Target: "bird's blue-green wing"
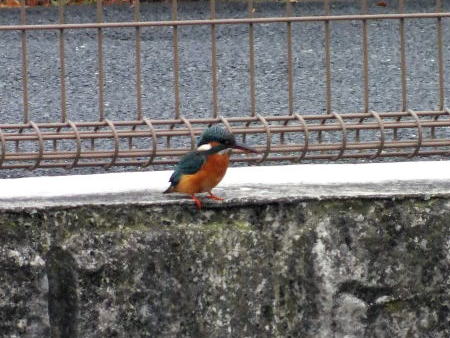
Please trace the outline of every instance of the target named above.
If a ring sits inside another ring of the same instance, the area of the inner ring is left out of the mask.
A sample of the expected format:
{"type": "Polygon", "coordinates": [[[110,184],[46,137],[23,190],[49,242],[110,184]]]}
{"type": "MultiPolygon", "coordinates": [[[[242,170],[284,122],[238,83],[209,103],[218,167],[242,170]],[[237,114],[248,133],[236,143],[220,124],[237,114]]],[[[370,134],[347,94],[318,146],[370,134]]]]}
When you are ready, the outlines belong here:
{"type": "Polygon", "coordinates": [[[187,175],[196,173],[202,166],[206,160],[206,156],[198,152],[194,151],[187,154],[183,157],[177,165],[172,175],[169,180],[172,186],[176,186],[183,175],[187,175]]]}

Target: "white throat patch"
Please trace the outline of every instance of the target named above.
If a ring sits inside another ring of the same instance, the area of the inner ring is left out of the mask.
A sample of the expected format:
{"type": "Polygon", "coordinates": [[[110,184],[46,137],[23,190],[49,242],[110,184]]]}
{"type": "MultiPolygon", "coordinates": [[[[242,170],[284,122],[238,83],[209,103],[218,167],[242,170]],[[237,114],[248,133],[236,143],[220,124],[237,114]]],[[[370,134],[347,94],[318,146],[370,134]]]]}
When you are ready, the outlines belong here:
{"type": "Polygon", "coordinates": [[[206,151],[211,149],[212,147],[211,145],[207,143],[208,144],[204,144],[198,147],[197,150],[198,151],[206,151]]]}
{"type": "MultiPolygon", "coordinates": [[[[209,144],[203,144],[197,148],[197,151],[207,151],[211,149],[213,147],[209,144]]],[[[230,153],[231,151],[232,150],[228,148],[223,150],[222,150],[217,153],[219,155],[225,155],[230,153]]]]}

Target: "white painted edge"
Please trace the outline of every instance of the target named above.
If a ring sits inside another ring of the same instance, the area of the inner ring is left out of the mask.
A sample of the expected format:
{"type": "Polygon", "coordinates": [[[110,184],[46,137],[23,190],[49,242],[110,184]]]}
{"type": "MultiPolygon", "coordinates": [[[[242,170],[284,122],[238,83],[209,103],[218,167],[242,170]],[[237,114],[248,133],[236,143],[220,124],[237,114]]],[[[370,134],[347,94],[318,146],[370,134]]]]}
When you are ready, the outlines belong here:
{"type": "MultiPolygon", "coordinates": [[[[366,163],[360,164],[316,164],[230,168],[225,177],[218,187],[222,188],[242,186],[281,185],[309,185],[356,184],[381,184],[385,182],[400,182],[445,181],[450,182],[450,161],[421,161],[413,162],[366,163]]],[[[171,171],[150,171],[144,172],[110,173],[104,174],[40,177],[9,179],[0,180],[0,199],[4,200],[25,198],[29,199],[38,198],[81,196],[109,194],[120,194],[130,192],[146,192],[150,191],[161,192],[167,188],[171,171]]]]}

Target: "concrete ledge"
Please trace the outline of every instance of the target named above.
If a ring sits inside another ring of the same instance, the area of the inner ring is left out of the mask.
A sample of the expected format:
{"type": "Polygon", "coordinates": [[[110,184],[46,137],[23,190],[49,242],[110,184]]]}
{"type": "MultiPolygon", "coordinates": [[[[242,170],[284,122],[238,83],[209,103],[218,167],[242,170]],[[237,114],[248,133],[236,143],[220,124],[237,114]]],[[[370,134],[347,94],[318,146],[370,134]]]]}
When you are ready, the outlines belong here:
{"type": "MultiPolygon", "coordinates": [[[[447,197],[450,193],[450,161],[436,161],[426,162],[415,162],[352,164],[321,164],[230,168],[225,178],[215,190],[217,194],[225,198],[225,202],[205,201],[205,207],[218,207],[275,201],[341,198],[375,198],[416,196],[426,198],[438,195],[447,197]]],[[[6,179],[0,181],[0,208],[42,208],[55,206],[100,205],[131,203],[136,204],[155,205],[194,204],[190,200],[179,194],[164,195],[160,194],[167,186],[171,171],[149,172],[113,173],[107,174],[6,179]]]]}
{"type": "Polygon", "coordinates": [[[244,168],[232,169],[217,193],[227,197],[223,203],[208,202],[200,213],[188,199],[160,194],[167,182],[170,172],[156,172],[22,179],[0,181],[0,337],[213,337],[252,337],[359,338],[363,337],[450,338],[449,316],[450,302],[450,197],[449,162],[402,163],[346,165],[312,165],[244,168]]]}

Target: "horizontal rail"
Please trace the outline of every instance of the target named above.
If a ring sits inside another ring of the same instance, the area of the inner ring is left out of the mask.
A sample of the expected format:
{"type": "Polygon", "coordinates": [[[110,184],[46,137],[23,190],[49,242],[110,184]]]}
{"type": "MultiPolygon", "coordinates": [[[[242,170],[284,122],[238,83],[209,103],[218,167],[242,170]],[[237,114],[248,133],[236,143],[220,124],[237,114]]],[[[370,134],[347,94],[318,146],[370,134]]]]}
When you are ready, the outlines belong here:
{"type": "Polygon", "coordinates": [[[64,24],[41,24],[37,25],[33,24],[27,25],[0,25],[0,31],[5,31],[18,30],[22,31],[27,30],[50,30],[73,29],[121,28],[149,27],[168,26],[181,26],[204,25],[212,25],[256,24],[307,22],[342,21],[363,20],[382,20],[405,19],[427,19],[446,18],[450,17],[450,12],[440,12],[438,13],[409,13],[387,14],[371,14],[349,15],[306,16],[300,17],[278,17],[256,18],[238,18],[216,19],[182,20],[156,21],[126,22],[112,22],[90,23],[64,24]]]}
{"type": "MultiPolygon", "coordinates": [[[[144,167],[146,161],[142,160],[140,161],[134,161],[118,162],[113,165],[117,167],[144,167]]],[[[279,161],[292,162],[296,161],[297,156],[268,156],[265,161],[272,162],[279,161]]],[[[83,168],[90,167],[104,167],[110,163],[107,161],[94,161],[92,162],[86,162],[77,164],[77,167],[83,168]]],[[[409,157],[410,153],[408,152],[400,152],[396,153],[384,153],[378,156],[381,158],[404,158],[409,157]]],[[[318,154],[316,155],[307,155],[303,160],[333,160],[334,155],[318,154]]],[[[38,166],[41,168],[67,168],[67,162],[54,162],[52,163],[42,163],[38,166]]],[[[358,153],[354,154],[347,154],[342,157],[342,159],[360,159],[369,158],[371,154],[369,153],[358,153]]],[[[439,151],[433,150],[431,151],[424,151],[420,152],[420,156],[441,156],[443,155],[448,156],[448,151],[439,151]]],[[[177,163],[178,159],[168,159],[164,160],[156,160],[151,164],[156,166],[167,165],[173,165],[177,163]]],[[[2,169],[29,169],[29,165],[25,164],[14,164],[12,165],[8,165],[2,166],[2,169]]],[[[253,156],[252,157],[239,159],[239,162],[253,162],[256,160],[253,156]]],[[[237,160],[232,158],[231,162],[237,162],[237,160]]]]}
{"type": "Polygon", "coordinates": [[[44,168],[62,168],[105,166],[140,166],[173,164],[194,146],[195,139],[209,124],[220,122],[230,127],[235,136],[254,136],[251,146],[259,151],[261,155],[251,156],[238,152],[233,155],[231,160],[235,162],[286,161],[298,162],[302,160],[332,160],[350,158],[402,157],[444,155],[450,155],[450,113],[448,109],[441,111],[419,111],[347,114],[266,116],[263,120],[251,116],[243,117],[193,119],[153,120],[148,119],[129,121],[95,121],[42,123],[4,124],[0,125],[0,168],[26,168],[33,169],[37,166],[44,168]],[[64,141],[70,143],[69,150],[62,149],[64,141]],[[402,134],[402,130],[409,131],[402,134]]]}
{"type": "MultiPolygon", "coordinates": [[[[264,119],[269,122],[277,122],[294,121],[298,119],[293,115],[275,115],[277,116],[264,115],[264,119]]],[[[42,123],[36,122],[35,124],[40,128],[70,128],[70,122],[58,122],[42,123]]],[[[75,124],[78,128],[92,127],[106,127],[109,125],[104,121],[80,121],[75,124]]],[[[305,120],[318,120],[322,121],[336,118],[333,114],[301,114],[305,120]]],[[[437,117],[450,115],[445,109],[440,111],[415,111],[419,117],[437,117]]],[[[373,118],[373,115],[369,113],[343,113],[338,115],[344,119],[362,119],[373,118]]],[[[131,127],[136,126],[145,125],[144,120],[122,120],[113,122],[115,126],[123,127],[127,126],[131,127]]],[[[259,118],[251,116],[240,116],[238,117],[227,117],[226,120],[231,123],[242,122],[259,122],[259,118]]],[[[190,124],[202,124],[221,123],[221,117],[216,118],[197,118],[189,119],[190,124]]],[[[182,124],[184,123],[182,119],[152,119],[151,122],[154,125],[165,125],[182,124]]],[[[386,119],[412,116],[407,112],[379,112],[378,115],[382,118],[386,119]]],[[[30,123],[17,123],[13,124],[0,124],[0,129],[17,129],[32,128],[30,123]]]]}
{"type": "MultiPolygon", "coordinates": [[[[284,153],[297,152],[307,150],[313,152],[340,150],[342,147],[340,143],[331,143],[329,144],[321,144],[311,145],[307,148],[304,146],[289,145],[279,146],[274,146],[272,150],[277,153],[284,153]]],[[[41,156],[41,160],[52,160],[73,159],[77,157],[77,153],[72,151],[58,152],[46,153],[41,156]]],[[[114,151],[86,151],[79,155],[79,159],[91,159],[110,158],[114,156],[114,151]]],[[[5,160],[15,161],[22,160],[35,160],[40,158],[39,154],[30,152],[25,152],[21,153],[10,153],[5,156],[5,160]]],[[[123,150],[117,156],[117,158],[132,158],[145,157],[149,155],[149,150],[123,150]]],[[[379,142],[369,142],[365,143],[348,143],[346,149],[349,150],[368,150],[375,149],[379,146],[379,142]]],[[[189,148],[181,149],[168,149],[157,151],[155,156],[171,156],[178,157],[183,155],[191,149],[189,148]]],[[[385,142],[384,149],[405,148],[416,147],[416,141],[404,141],[402,142],[385,142]]],[[[445,140],[428,140],[422,143],[422,147],[446,147],[450,146],[450,138],[445,140]]],[[[266,148],[259,146],[254,146],[255,149],[261,152],[266,148]]],[[[236,157],[234,160],[239,161],[236,157]]],[[[239,155],[242,152],[238,151],[239,155]]]]}
{"type": "MultiPolygon", "coordinates": [[[[24,133],[11,133],[5,134],[5,141],[27,141],[38,140],[40,136],[44,140],[54,140],[75,139],[77,135],[72,132],[67,131],[65,132],[41,132],[40,134],[32,133],[22,134],[24,133]]],[[[290,126],[274,126],[270,128],[271,132],[277,133],[304,132],[306,129],[310,131],[339,131],[343,129],[340,124],[333,123],[325,125],[313,125],[306,127],[301,125],[289,127],[290,126]]],[[[96,132],[79,132],[80,139],[92,139],[111,138],[115,135],[113,131],[98,131],[96,132]]],[[[116,130],[117,137],[124,138],[130,138],[128,137],[140,138],[149,136],[149,132],[140,130],[116,130]]],[[[190,130],[163,129],[159,129],[155,131],[158,136],[162,137],[185,136],[190,135],[190,130]]],[[[387,122],[383,125],[385,129],[411,128],[417,128],[417,122],[387,122]]],[[[379,129],[378,123],[369,123],[365,124],[345,124],[347,130],[370,130],[379,129]]],[[[266,128],[248,127],[246,128],[234,128],[233,131],[237,134],[264,133],[266,128]]],[[[445,121],[427,120],[420,123],[424,127],[450,127],[450,121],[445,121]]],[[[191,129],[196,135],[200,134],[203,129],[197,128],[191,129]]]]}

